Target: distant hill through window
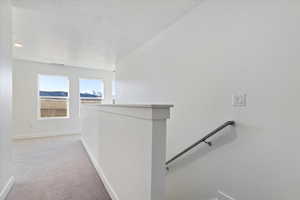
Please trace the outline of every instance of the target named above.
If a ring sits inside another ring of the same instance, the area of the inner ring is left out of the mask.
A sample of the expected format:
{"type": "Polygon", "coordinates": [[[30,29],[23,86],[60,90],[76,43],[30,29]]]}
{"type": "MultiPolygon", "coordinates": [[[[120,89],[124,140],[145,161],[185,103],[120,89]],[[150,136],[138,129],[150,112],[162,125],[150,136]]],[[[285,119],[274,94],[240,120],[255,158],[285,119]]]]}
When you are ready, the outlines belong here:
{"type": "MultiPolygon", "coordinates": [[[[68,92],[58,91],[40,91],[40,96],[49,97],[66,97],[68,96],[68,92]]],[[[100,94],[81,93],[80,92],[80,97],[93,98],[101,98],[102,96],[101,92],[100,94]]]]}
{"type": "Polygon", "coordinates": [[[40,96],[49,97],[68,97],[68,92],[58,91],[40,91],[40,96]]]}
{"type": "Polygon", "coordinates": [[[80,97],[85,98],[83,97],[90,98],[101,98],[102,96],[102,94],[101,93],[97,95],[96,94],[84,93],[80,93],[80,97]]]}

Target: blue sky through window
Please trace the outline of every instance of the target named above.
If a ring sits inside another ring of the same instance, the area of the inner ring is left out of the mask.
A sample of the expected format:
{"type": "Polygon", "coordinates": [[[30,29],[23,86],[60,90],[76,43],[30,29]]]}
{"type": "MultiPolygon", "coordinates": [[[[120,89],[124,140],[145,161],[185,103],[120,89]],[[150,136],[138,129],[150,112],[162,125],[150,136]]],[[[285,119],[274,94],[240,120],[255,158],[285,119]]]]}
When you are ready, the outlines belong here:
{"type": "Polygon", "coordinates": [[[40,91],[59,91],[68,92],[69,90],[69,81],[67,77],[61,76],[43,75],[39,75],[39,87],[40,91]]]}
{"type": "Polygon", "coordinates": [[[89,94],[94,95],[99,97],[103,97],[104,87],[103,82],[102,80],[92,79],[80,79],[80,94],[89,94]]]}

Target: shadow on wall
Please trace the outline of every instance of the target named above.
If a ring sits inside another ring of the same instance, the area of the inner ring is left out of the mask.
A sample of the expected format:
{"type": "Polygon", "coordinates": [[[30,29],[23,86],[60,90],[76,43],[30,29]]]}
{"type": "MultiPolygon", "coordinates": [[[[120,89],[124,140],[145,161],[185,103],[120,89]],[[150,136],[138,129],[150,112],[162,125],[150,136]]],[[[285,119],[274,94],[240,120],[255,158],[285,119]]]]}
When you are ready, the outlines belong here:
{"type": "Polygon", "coordinates": [[[237,138],[236,128],[234,127],[228,127],[221,132],[220,132],[215,136],[213,137],[208,139],[208,141],[212,142],[212,146],[211,146],[206,145],[208,144],[202,143],[197,147],[189,153],[185,154],[181,159],[179,158],[178,160],[174,161],[174,163],[169,165],[169,173],[171,173],[176,170],[185,167],[185,166],[198,160],[209,154],[209,153],[219,149],[221,147],[229,144],[236,140],[237,138]]]}

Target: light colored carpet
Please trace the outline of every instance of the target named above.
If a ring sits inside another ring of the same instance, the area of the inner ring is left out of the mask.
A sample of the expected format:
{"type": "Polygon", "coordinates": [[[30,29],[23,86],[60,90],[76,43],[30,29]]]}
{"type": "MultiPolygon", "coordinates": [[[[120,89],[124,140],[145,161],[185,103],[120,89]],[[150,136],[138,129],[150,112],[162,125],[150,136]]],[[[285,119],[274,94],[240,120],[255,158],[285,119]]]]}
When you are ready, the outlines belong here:
{"type": "Polygon", "coordinates": [[[111,200],[89,159],[80,141],[80,137],[75,136],[69,137],[59,137],[43,139],[23,140],[14,141],[14,155],[16,184],[8,196],[7,200],[111,200]]]}

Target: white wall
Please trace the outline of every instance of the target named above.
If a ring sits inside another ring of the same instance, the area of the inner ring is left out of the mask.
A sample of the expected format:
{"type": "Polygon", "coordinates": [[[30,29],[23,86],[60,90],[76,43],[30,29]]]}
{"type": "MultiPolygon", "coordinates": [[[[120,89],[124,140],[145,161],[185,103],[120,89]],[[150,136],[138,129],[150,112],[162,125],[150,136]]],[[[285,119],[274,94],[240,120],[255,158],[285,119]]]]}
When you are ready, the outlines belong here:
{"type": "Polygon", "coordinates": [[[300,36],[300,29],[298,25],[300,20],[300,2],[283,0],[248,0],[236,1],[208,0],[202,2],[198,7],[153,39],[117,64],[118,103],[175,103],[168,131],[168,154],[169,158],[204,135],[209,131],[227,120],[237,120],[236,129],[225,129],[223,136],[212,141],[216,144],[211,149],[204,145],[172,166],[168,178],[168,200],[207,200],[215,197],[218,189],[240,200],[272,200],[295,199],[299,197],[300,175],[298,171],[300,167],[300,161],[297,155],[300,150],[299,140],[300,86],[300,36]],[[233,93],[246,93],[248,97],[247,107],[239,108],[230,106],[233,93]]]}
{"type": "Polygon", "coordinates": [[[11,16],[10,0],[0,0],[0,199],[3,198],[1,192],[3,188],[7,183],[9,179],[12,174],[11,167],[11,147],[10,143],[11,131],[11,110],[12,94],[11,82],[12,77],[11,73],[12,69],[11,64],[11,16]]]}
{"type": "Polygon", "coordinates": [[[104,96],[105,97],[104,102],[109,104],[112,100],[111,89],[111,84],[113,75],[112,71],[96,70],[50,64],[46,64],[21,60],[13,60],[13,66],[14,70],[13,77],[13,86],[14,94],[13,92],[14,108],[13,112],[14,128],[14,136],[19,138],[28,137],[36,137],[56,135],[75,134],[80,133],[79,106],[80,108],[79,97],[79,78],[92,78],[104,80],[104,85],[105,89],[104,96]],[[70,102],[69,107],[70,115],[69,119],[46,119],[38,120],[38,105],[37,107],[38,100],[38,74],[59,75],[68,76],[70,83],[70,102]]]}
{"type": "Polygon", "coordinates": [[[170,107],[167,105],[161,106],[141,105],[143,106],[131,105],[103,105],[91,106],[82,106],[82,141],[93,163],[104,183],[112,199],[113,200],[165,200],[166,177],[164,176],[166,171],[165,166],[166,144],[166,122],[170,115],[170,107]]]}

